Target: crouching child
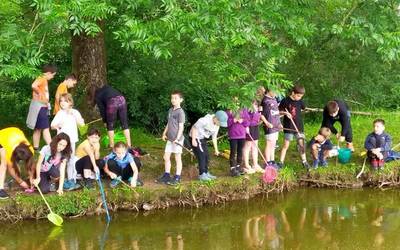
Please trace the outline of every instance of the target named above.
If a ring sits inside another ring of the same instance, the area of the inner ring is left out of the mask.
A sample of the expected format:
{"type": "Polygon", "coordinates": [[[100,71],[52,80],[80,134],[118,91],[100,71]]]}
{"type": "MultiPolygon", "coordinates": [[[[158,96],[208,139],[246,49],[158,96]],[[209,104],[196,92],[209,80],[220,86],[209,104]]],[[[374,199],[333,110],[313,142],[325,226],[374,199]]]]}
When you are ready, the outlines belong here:
{"type": "Polygon", "coordinates": [[[328,166],[327,159],[330,157],[336,156],[338,155],[338,151],[334,147],[330,139],[331,132],[329,128],[325,127],[321,127],[317,135],[310,141],[311,154],[313,159],[313,168],[318,168],[318,166],[320,166],[324,167],[328,166]]]}
{"type": "Polygon", "coordinates": [[[134,158],[132,154],[128,152],[127,145],[123,142],[117,142],[113,148],[113,152],[108,155],[104,158],[105,162],[104,172],[112,179],[110,186],[113,188],[119,185],[121,181],[127,181],[132,187],[140,186],[144,184],[138,179],[138,173],[139,171],[135,163],[134,158]]]}

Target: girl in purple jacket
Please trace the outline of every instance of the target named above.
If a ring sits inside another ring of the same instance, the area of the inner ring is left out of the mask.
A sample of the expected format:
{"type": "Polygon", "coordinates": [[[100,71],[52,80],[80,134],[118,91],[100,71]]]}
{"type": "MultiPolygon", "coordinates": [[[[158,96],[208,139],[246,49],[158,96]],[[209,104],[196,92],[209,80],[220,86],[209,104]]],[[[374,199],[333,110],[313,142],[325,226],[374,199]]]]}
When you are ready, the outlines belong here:
{"type": "Polygon", "coordinates": [[[245,164],[244,170],[246,173],[251,174],[257,172],[263,172],[264,170],[259,166],[258,161],[258,148],[259,130],[259,126],[261,118],[261,114],[259,111],[259,105],[257,101],[258,100],[254,100],[252,104],[252,108],[249,110],[245,110],[245,120],[247,120],[249,125],[247,128],[246,139],[245,144],[243,149],[244,159],[244,166],[245,164]],[[253,166],[251,166],[249,162],[250,156],[250,151],[252,156],[253,166]]]}
{"type": "Polygon", "coordinates": [[[243,147],[245,143],[246,135],[246,127],[248,127],[248,122],[245,118],[246,110],[240,110],[235,112],[229,111],[226,112],[228,116],[227,125],[228,123],[228,134],[230,145],[230,170],[231,176],[238,176],[244,173],[241,167],[242,159],[243,147]]]}

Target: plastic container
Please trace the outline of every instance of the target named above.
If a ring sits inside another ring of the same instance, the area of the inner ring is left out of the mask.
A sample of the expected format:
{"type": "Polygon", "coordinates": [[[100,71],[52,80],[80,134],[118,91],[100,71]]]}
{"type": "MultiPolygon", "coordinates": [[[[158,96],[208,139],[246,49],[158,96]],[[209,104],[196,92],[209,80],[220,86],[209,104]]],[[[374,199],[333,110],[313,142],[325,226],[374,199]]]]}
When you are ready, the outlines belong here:
{"type": "Polygon", "coordinates": [[[352,152],[349,148],[341,148],[339,149],[338,150],[338,159],[341,164],[345,164],[349,162],[351,158],[352,152]]]}

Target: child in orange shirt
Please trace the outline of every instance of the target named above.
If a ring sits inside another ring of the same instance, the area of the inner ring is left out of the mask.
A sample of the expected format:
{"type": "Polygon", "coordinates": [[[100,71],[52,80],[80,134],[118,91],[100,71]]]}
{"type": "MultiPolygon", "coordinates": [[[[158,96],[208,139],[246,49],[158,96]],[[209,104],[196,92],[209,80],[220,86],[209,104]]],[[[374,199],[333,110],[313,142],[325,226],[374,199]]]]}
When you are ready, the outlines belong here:
{"type": "Polygon", "coordinates": [[[55,96],[55,101],[53,115],[56,115],[57,113],[60,109],[59,103],[61,95],[64,94],[68,93],[68,89],[71,88],[72,88],[76,85],[77,81],[75,74],[70,74],[66,76],[64,81],[58,85],[55,96]]]}

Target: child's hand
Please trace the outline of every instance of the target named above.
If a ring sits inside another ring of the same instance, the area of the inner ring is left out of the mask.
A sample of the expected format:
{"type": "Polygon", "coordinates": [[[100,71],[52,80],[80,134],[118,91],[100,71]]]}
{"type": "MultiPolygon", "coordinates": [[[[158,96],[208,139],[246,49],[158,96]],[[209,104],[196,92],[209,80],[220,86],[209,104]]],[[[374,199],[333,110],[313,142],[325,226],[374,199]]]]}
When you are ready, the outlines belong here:
{"type": "Polygon", "coordinates": [[[272,129],[273,128],[273,124],[271,123],[267,123],[267,127],[272,129]]]}
{"type": "Polygon", "coordinates": [[[162,136],[162,140],[165,141],[167,141],[168,138],[167,138],[166,134],[163,134],[162,136]]]}
{"type": "Polygon", "coordinates": [[[314,137],[315,141],[319,142],[320,143],[324,141],[324,137],[321,135],[319,134],[314,137]]]}
{"type": "Polygon", "coordinates": [[[215,156],[219,156],[220,154],[220,152],[219,151],[215,151],[214,154],[215,156]]]}
{"type": "Polygon", "coordinates": [[[243,123],[243,119],[241,118],[236,121],[239,123],[243,123]]]}
{"type": "Polygon", "coordinates": [[[57,192],[59,196],[62,196],[63,194],[63,190],[62,189],[58,189],[57,192]]]}
{"type": "Polygon", "coordinates": [[[246,127],[246,134],[250,134],[250,130],[249,127],[246,127]]]}
{"type": "Polygon", "coordinates": [[[36,186],[38,186],[41,180],[40,177],[35,179],[34,179],[32,183],[36,186]]]}
{"type": "Polygon", "coordinates": [[[339,136],[338,140],[340,141],[338,142],[344,142],[345,141],[345,137],[343,136],[339,136]]]}
{"type": "Polygon", "coordinates": [[[99,166],[94,166],[94,170],[96,178],[96,179],[98,178],[96,177],[100,175],[100,171],[98,167],[99,166]]]}
{"type": "Polygon", "coordinates": [[[130,184],[131,187],[136,187],[137,183],[137,181],[132,178],[130,184]]]}
{"type": "Polygon", "coordinates": [[[288,112],[285,112],[285,114],[289,119],[293,119],[292,115],[288,112]]]}
{"type": "Polygon", "coordinates": [[[114,173],[110,172],[109,175],[111,179],[116,179],[117,177],[118,176],[114,173]]]}
{"type": "Polygon", "coordinates": [[[384,158],[383,154],[380,152],[375,155],[381,160],[384,158]]]}
{"type": "Polygon", "coordinates": [[[198,144],[196,139],[192,139],[192,146],[194,147],[198,147],[198,144]]]}

